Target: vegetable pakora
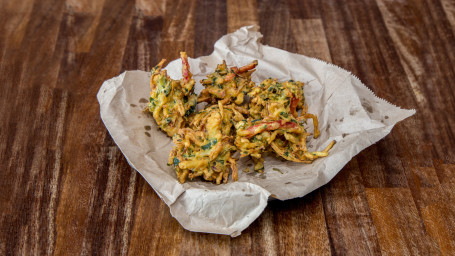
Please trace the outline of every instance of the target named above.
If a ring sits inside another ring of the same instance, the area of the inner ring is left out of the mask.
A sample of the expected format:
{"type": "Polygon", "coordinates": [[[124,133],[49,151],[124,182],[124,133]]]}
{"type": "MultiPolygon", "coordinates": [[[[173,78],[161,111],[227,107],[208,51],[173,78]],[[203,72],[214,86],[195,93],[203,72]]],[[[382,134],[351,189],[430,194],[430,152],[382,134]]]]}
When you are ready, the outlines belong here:
{"type": "Polygon", "coordinates": [[[167,74],[166,70],[162,70],[162,66],[165,61],[164,59],[156,66],[152,69],[151,73],[152,73],[150,85],[151,86],[150,101],[146,110],[152,114],[159,127],[171,137],[178,132],[179,129],[184,127],[189,115],[195,112],[197,103],[197,96],[194,92],[194,88],[195,82],[190,71],[186,53],[181,51],[182,69],[183,78],[179,80],[172,80],[167,74]]]}
{"type": "Polygon", "coordinates": [[[216,103],[216,101],[220,100],[222,104],[228,104],[232,102],[238,105],[243,104],[245,95],[248,94],[255,84],[251,80],[251,74],[256,70],[254,69],[258,63],[256,60],[251,63],[240,68],[234,67],[228,68],[225,61],[217,66],[214,73],[208,75],[206,79],[201,80],[202,85],[205,87],[202,91],[198,98],[198,102],[203,102],[216,103]]]}
{"type": "Polygon", "coordinates": [[[280,118],[288,120],[292,116],[296,118],[298,117],[297,110],[302,109],[306,112],[304,98],[303,83],[298,81],[291,80],[279,83],[276,79],[270,79],[270,78],[263,81],[249,93],[251,99],[249,107],[251,117],[258,119],[269,117],[273,119],[278,119],[280,118]]]}
{"type": "Polygon", "coordinates": [[[327,156],[328,150],[332,147],[334,142],[330,143],[328,147],[320,152],[308,152],[306,145],[306,139],[310,134],[306,132],[302,122],[309,118],[313,118],[314,132],[314,138],[319,136],[317,117],[306,112],[306,108],[304,102],[303,83],[290,80],[286,82],[280,83],[272,79],[266,79],[259,86],[254,88],[249,94],[251,98],[249,111],[251,118],[245,121],[240,122],[236,125],[237,133],[235,144],[241,153],[241,157],[250,155],[255,163],[255,171],[263,171],[263,163],[262,154],[271,147],[279,156],[291,161],[310,163],[316,158],[327,156]],[[302,110],[300,117],[297,110],[302,110]]]}
{"type": "Polygon", "coordinates": [[[233,141],[234,129],[231,129],[237,121],[244,119],[242,113],[248,113],[245,109],[232,105],[224,106],[219,101],[219,104],[211,106],[194,115],[190,125],[193,128],[183,128],[174,136],[173,140],[176,145],[172,150],[169,157],[168,165],[173,165],[176,171],[178,178],[181,183],[185,182],[187,177],[191,179],[201,176],[205,180],[214,182],[219,185],[222,182],[226,183],[229,175],[229,168],[232,169],[232,180],[237,181],[237,169],[236,162],[232,155],[236,150],[233,141]]]}

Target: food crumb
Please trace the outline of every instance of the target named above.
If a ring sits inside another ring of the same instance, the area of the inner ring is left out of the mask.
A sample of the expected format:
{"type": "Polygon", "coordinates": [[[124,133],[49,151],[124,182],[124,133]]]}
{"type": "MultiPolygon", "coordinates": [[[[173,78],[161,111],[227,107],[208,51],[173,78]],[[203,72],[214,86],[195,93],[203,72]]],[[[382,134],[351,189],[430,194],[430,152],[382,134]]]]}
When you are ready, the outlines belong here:
{"type": "Polygon", "coordinates": [[[279,169],[277,168],[272,168],[272,170],[279,172],[282,174],[284,173],[279,169]]]}

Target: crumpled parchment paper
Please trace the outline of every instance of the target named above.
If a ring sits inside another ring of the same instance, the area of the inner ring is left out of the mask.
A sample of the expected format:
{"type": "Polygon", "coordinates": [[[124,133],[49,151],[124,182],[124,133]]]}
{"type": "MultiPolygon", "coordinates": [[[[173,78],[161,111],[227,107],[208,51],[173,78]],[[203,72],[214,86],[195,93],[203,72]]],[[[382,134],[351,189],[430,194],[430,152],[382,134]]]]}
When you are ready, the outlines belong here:
{"type": "MultiPolygon", "coordinates": [[[[166,165],[168,156],[173,144],[171,139],[158,129],[153,119],[142,112],[148,101],[150,90],[149,84],[150,72],[138,71],[127,71],[116,77],[104,82],[97,95],[100,106],[101,117],[110,134],[132,167],[142,175],[165,203],[169,206],[171,213],[185,229],[192,231],[215,233],[237,236],[261,214],[270,198],[285,200],[303,196],[327,183],[359,152],[387,135],[396,123],[414,114],[416,110],[406,110],[395,106],[377,97],[357,78],[348,71],[323,61],[264,45],[259,42],[262,36],[255,25],[240,29],[219,39],[215,44],[215,50],[211,55],[189,60],[190,69],[197,83],[195,90],[198,94],[203,88],[198,82],[214,70],[218,64],[225,60],[229,66],[242,66],[256,59],[260,62],[251,79],[256,83],[270,77],[276,78],[280,81],[291,79],[305,82],[305,98],[309,108],[308,112],[318,115],[321,136],[317,139],[309,139],[308,146],[310,151],[322,150],[333,140],[337,141],[326,158],[318,159],[311,164],[304,164],[284,161],[272,155],[265,157],[265,169],[263,175],[252,171],[248,173],[242,172],[253,162],[245,158],[239,161],[239,181],[220,185],[196,180],[180,184],[172,167],[166,165]]],[[[166,68],[172,79],[181,79],[181,60],[173,60],[166,68]]],[[[308,130],[312,132],[312,124],[309,120],[308,130]]]]}

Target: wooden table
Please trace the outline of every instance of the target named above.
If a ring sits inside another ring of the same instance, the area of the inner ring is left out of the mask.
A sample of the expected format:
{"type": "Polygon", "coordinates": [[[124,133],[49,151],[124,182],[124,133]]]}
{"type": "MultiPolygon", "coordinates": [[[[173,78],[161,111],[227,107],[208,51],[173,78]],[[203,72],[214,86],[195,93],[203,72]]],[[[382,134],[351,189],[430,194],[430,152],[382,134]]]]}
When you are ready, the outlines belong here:
{"type": "Polygon", "coordinates": [[[226,1],[186,0],[174,1],[78,0],[0,0],[0,255],[78,254],[139,255],[214,255],[275,255],[331,255],[454,255],[455,249],[455,2],[451,0],[417,0],[408,2],[395,0],[314,0],[302,1],[230,0],[226,1]],[[416,115],[398,124],[387,137],[359,154],[327,185],[300,199],[271,202],[261,216],[238,237],[188,232],[170,215],[168,208],[139,174],[130,167],[101,122],[96,94],[103,81],[127,70],[150,70],[161,58],[174,59],[184,49],[192,58],[210,54],[217,38],[248,24],[260,24],[264,44],[326,60],[353,72],[379,96],[401,107],[418,110],[416,115]]]}

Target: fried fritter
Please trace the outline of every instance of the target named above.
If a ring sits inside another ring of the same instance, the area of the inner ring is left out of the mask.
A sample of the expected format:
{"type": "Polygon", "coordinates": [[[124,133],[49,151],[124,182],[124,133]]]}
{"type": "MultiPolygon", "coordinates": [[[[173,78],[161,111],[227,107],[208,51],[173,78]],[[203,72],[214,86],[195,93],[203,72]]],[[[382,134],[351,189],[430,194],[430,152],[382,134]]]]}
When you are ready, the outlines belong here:
{"type": "Polygon", "coordinates": [[[181,51],[182,69],[183,78],[179,80],[172,80],[167,74],[166,70],[162,70],[162,66],[165,61],[164,59],[156,66],[151,71],[152,74],[150,84],[151,87],[150,100],[146,110],[152,114],[159,127],[171,137],[177,133],[179,129],[184,127],[187,121],[189,115],[195,112],[197,103],[197,96],[194,92],[194,88],[195,82],[190,71],[186,53],[181,51]]]}
{"type": "Polygon", "coordinates": [[[306,113],[304,98],[303,83],[298,81],[290,80],[281,83],[274,79],[269,78],[263,81],[249,93],[251,100],[249,106],[250,116],[256,119],[260,119],[268,117],[275,120],[282,119],[290,120],[289,119],[291,115],[296,118],[298,117],[298,110],[301,109],[306,113]]]}
{"type": "Polygon", "coordinates": [[[317,117],[306,112],[306,108],[304,102],[303,83],[291,80],[281,83],[276,80],[268,79],[262,82],[249,93],[251,100],[249,106],[249,111],[251,118],[240,122],[236,125],[237,135],[235,143],[241,154],[241,157],[250,155],[255,163],[255,170],[261,172],[263,169],[263,161],[262,154],[271,147],[275,153],[290,161],[310,163],[316,158],[326,156],[328,150],[333,146],[332,142],[324,151],[318,152],[308,152],[306,145],[306,139],[310,135],[305,129],[303,123],[307,118],[312,118],[314,127],[314,138],[319,136],[317,117]],[[301,110],[301,115],[299,116],[298,110],[301,110]]]}
{"type": "Polygon", "coordinates": [[[254,69],[258,63],[256,60],[245,66],[238,68],[236,67],[228,68],[224,60],[222,64],[218,65],[214,73],[208,75],[206,79],[201,80],[202,85],[205,87],[202,91],[198,98],[198,102],[202,102],[215,103],[219,100],[223,104],[235,103],[235,104],[239,105],[243,103],[245,97],[255,85],[251,80],[251,74],[256,70],[254,69]]]}
{"type": "Polygon", "coordinates": [[[233,141],[234,129],[231,129],[235,123],[243,119],[242,112],[246,113],[247,111],[239,107],[232,105],[224,106],[220,104],[211,106],[194,115],[191,121],[190,128],[186,128],[180,129],[173,139],[176,146],[172,149],[169,157],[168,164],[174,166],[179,180],[182,184],[188,178],[192,179],[199,176],[208,181],[212,181],[218,184],[227,182],[229,174],[229,169],[232,169],[232,179],[237,181],[237,169],[236,162],[232,155],[236,150],[233,141]]]}

